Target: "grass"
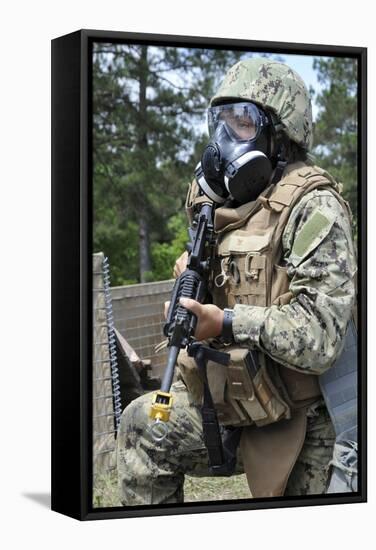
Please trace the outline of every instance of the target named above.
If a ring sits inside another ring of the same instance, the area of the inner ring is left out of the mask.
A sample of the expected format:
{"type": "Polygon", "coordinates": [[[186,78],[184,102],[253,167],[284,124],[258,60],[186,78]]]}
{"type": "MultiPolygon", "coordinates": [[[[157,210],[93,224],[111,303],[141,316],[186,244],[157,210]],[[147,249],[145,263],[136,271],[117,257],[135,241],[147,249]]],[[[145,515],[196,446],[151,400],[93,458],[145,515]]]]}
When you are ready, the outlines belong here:
{"type": "Polygon", "coordinates": [[[228,477],[194,477],[186,476],[184,487],[184,502],[210,501],[227,500],[250,498],[251,494],[247,482],[245,474],[228,477]]]}
{"type": "MultiPolygon", "coordinates": [[[[251,497],[245,474],[228,477],[196,477],[186,476],[184,486],[185,502],[190,502],[228,500],[233,500],[251,497]]],[[[94,507],[107,507],[122,506],[118,495],[116,470],[107,474],[95,476],[94,485],[93,503],[94,507]]]]}
{"type": "Polygon", "coordinates": [[[107,507],[122,506],[118,496],[117,483],[117,470],[113,470],[107,474],[97,475],[94,477],[93,498],[93,507],[107,507]]]}

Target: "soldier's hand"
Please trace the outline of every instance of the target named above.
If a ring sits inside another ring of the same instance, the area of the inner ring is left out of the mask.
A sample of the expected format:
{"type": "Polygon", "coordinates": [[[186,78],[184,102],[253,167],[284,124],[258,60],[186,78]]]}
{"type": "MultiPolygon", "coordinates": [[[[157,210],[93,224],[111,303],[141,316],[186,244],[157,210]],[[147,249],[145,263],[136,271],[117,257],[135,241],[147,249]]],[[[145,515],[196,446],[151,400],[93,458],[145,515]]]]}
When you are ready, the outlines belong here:
{"type": "MultiPolygon", "coordinates": [[[[218,336],[222,333],[223,317],[224,315],[223,310],[212,304],[202,304],[192,299],[184,298],[180,298],[180,304],[187,309],[196,315],[198,320],[195,333],[196,340],[205,340],[209,338],[213,338],[218,336]]],[[[165,302],[165,317],[167,317],[167,313],[170,302],[165,302]]]]}
{"type": "Polygon", "coordinates": [[[181,254],[181,256],[176,260],[175,265],[173,271],[173,276],[176,278],[180,276],[182,272],[186,269],[187,265],[188,256],[188,252],[186,251],[181,254]]]}

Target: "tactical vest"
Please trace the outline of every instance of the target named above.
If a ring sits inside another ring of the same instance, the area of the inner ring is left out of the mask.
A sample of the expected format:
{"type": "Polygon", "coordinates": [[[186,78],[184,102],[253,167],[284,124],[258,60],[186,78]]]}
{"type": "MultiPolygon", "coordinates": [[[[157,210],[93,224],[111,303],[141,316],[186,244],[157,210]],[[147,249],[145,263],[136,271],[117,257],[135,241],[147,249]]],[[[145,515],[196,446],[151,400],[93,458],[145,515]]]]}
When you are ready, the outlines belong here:
{"type": "MultiPolygon", "coordinates": [[[[246,427],[242,441],[243,454],[251,458],[245,466],[253,496],[270,496],[282,494],[290,472],[301,449],[305,436],[307,407],[322,397],[317,376],[303,373],[281,366],[265,354],[260,352],[250,353],[248,347],[235,344],[224,349],[231,354],[230,366],[225,369],[213,363],[208,362],[208,379],[219,421],[224,425],[241,426],[246,427]],[[263,470],[265,459],[254,462],[253,456],[260,456],[260,449],[270,446],[279,449],[285,460],[280,469],[275,464],[275,478],[263,470]],[[270,482],[265,484],[265,476],[270,482]]],[[[221,207],[215,211],[215,229],[218,235],[217,247],[210,287],[214,303],[221,308],[242,304],[257,306],[281,306],[289,303],[293,296],[289,289],[290,280],[287,275],[287,268],[281,264],[282,250],[282,236],[292,210],[304,195],[315,189],[329,189],[351,218],[349,206],[340,195],[340,186],[329,174],[317,167],[299,162],[288,166],[282,179],[275,185],[268,187],[256,200],[234,209],[221,207]]],[[[200,401],[201,386],[197,379],[197,371],[190,362],[183,360],[179,368],[183,378],[196,400],[200,401]]],[[[188,216],[192,219],[196,206],[206,199],[197,194],[197,185],[194,181],[188,194],[186,205],[188,216]]]]}

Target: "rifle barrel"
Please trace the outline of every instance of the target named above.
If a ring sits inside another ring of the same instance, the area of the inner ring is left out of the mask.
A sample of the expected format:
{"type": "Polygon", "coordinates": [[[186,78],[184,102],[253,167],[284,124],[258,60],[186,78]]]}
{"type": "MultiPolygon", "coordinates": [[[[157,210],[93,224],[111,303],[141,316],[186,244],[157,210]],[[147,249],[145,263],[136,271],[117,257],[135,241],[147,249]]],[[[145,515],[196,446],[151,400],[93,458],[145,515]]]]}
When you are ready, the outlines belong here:
{"type": "Polygon", "coordinates": [[[178,346],[172,346],[169,348],[169,352],[167,364],[164,374],[161,386],[161,391],[169,393],[172,382],[174,374],[174,371],[177,359],[180,349],[178,346]]]}

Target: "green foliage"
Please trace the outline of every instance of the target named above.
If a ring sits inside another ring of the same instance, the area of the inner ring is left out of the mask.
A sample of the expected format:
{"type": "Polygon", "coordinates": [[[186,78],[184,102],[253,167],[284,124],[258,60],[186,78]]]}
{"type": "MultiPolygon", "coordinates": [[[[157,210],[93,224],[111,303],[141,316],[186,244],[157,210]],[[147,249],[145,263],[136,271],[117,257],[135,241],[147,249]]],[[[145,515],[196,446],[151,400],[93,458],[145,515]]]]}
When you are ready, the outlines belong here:
{"type": "Polygon", "coordinates": [[[207,140],[205,112],[209,102],[228,68],[241,58],[249,57],[254,54],[196,48],[182,48],[98,43],[94,45],[93,66],[93,122],[94,188],[93,239],[95,251],[103,251],[110,259],[112,285],[170,278],[175,259],[183,251],[187,236],[183,208],[186,189],[207,140]]]}
{"type": "MultiPolygon", "coordinates": [[[[210,99],[227,70],[234,62],[252,55],[248,54],[196,48],[163,48],[151,46],[105,44],[99,43],[94,46],[93,67],[93,124],[94,184],[93,243],[95,251],[103,251],[110,259],[112,285],[169,278],[176,258],[183,252],[187,237],[183,206],[188,181],[192,180],[193,170],[207,141],[205,112],[210,99]]],[[[317,94],[311,89],[312,98],[320,108],[316,123],[314,153],[319,164],[330,171],[344,186],[344,196],[350,202],[355,218],[357,210],[357,71],[356,60],[345,58],[320,58],[315,59],[314,64],[322,90],[317,94]]]]}
{"type": "Polygon", "coordinates": [[[187,48],[162,48],[150,46],[105,44],[99,43],[94,46],[93,69],[93,137],[94,169],[94,251],[102,250],[110,259],[113,285],[119,285],[127,281],[142,282],[153,278],[160,279],[169,273],[173,255],[179,247],[168,225],[174,213],[182,211],[187,182],[192,179],[197,157],[194,145],[203,141],[205,113],[209,100],[225,71],[237,58],[232,52],[187,48]]]}
{"type": "Polygon", "coordinates": [[[152,246],[152,256],[154,269],[151,275],[154,281],[169,279],[171,278],[176,259],[184,252],[186,244],[188,240],[187,221],[184,214],[182,212],[173,216],[167,224],[168,236],[170,236],[170,240],[166,242],[155,242],[152,246]]]}
{"type": "Polygon", "coordinates": [[[358,129],[357,112],[357,60],[348,58],[315,58],[314,67],[318,72],[318,80],[323,87],[320,93],[315,97],[316,103],[320,109],[315,126],[315,134],[314,153],[318,160],[318,164],[327,169],[344,186],[343,195],[350,203],[356,226],[357,204],[357,133],[358,129]]]}

